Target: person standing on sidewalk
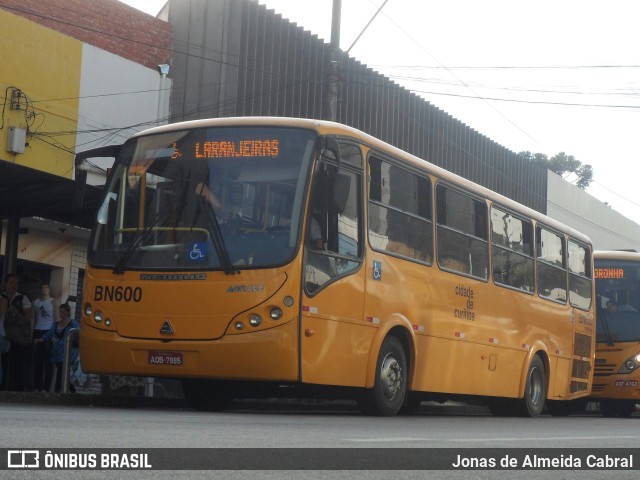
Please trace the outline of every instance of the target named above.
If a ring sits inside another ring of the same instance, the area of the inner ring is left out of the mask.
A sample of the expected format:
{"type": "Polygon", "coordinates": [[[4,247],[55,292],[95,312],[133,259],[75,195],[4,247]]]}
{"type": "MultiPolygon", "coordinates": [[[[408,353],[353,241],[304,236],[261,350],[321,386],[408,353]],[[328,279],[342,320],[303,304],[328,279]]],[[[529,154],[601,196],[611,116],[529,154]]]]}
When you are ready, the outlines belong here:
{"type": "Polygon", "coordinates": [[[28,341],[21,344],[11,341],[7,358],[8,363],[6,371],[7,376],[6,381],[6,390],[13,391],[33,391],[33,346],[31,343],[31,333],[33,326],[32,305],[28,297],[23,293],[18,291],[19,282],[17,275],[10,273],[5,277],[4,291],[1,295],[6,299],[7,307],[4,313],[5,333],[7,329],[6,318],[9,309],[13,309],[17,310],[24,321],[29,323],[30,330],[27,337],[28,341]]]}
{"type": "MultiPolygon", "coordinates": [[[[52,356],[54,362],[56,366],[56,371],[55,392],[59,394],[62,390],[62,384],[65,348],[65,341],[71,330],[79,328],[79,324],[70,318],[70,306],[66,303],[60,305],[59,310],[59,318],[58,322],[52,325],[48,332],[38,339],[34,340],[34,344],[47,343],[53,341],[52,356]]],[[[69,368],[77,362],[79,355],[79,348],[73,345],[69,361],[69,368]]],[[[75,391],[73,385],[69,385],[71,393],[75,391]]]]}
{"type": "Polygon", "coordinates": [[[34,387],[36,391],[49,392],[53,376],[53,365],[51,357],[51,342],[35,342],[35,340],[45,335],[58,320],[58,302],[50,296],[50,287],[48,283],[41,284],[41,296],[34,301],[35,324],[33,336],[34,342],[34,387]]]}
{"type": "Polygon", "coordinates": [[[3,380],[7,381],[5,372],[8,360],[8,351],[11,343],[6,338],[4,327],[4,315],[8,308],[8,299],[0,294],[0,390],[5,390],[3,380]]]}

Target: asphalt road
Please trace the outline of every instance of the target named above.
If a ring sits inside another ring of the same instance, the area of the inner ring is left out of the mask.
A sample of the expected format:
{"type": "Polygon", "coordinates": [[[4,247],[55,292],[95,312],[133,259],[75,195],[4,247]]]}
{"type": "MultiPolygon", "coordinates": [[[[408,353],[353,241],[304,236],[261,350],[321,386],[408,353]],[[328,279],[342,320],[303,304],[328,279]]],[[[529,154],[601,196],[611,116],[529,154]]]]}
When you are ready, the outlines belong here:
{"type": "Polygon", "coordinates": [[[426,406],[415,416],[384,418],[363,416],[349,405],[337,404],[245,403],[223,413],[195,412],[180,403],[124,400],[116,407],[117,401],[63,401],[58,396],[11,398],[4,394],[0,398],[0,448],[48,451],[105,453],[123,447],[134,453],[150,450],[154,463],[179,468],[171,459],[186,460],[189,471],[152,470],[122,471],[9,471],[9,478],[59,478],[60,473],[69,478],[145,478],[253,478],[368,478],[517,478],[536,479],[638,478],[640,465],[640,416],[624,419],[612,419],[589,415],[556,418],[547,416],[531,419],[493,417],[481,407],[458,405],[426,406]],[[573,447],[584,455],[611,449],[613,453],[632,450],[637,464],[631,469],[612,471],[571,468],[544,470],[526,468],[512,469],[458,469],[405,471],[403,461],[415,461],[417,455],[440,466],[443,459],[456,461],[457,456],[499,461],[505,456],[552,447],[555,457],[567,458],[573,447]],[[292,458],[293,464],[281,464],[261,466],[265,458],[292,458]],[[221,454],[220,448],[226,449],[219,465],[206,463],[221,454]],[[348,468],[362,468],[363,460],[372,466],[355,471],[348,468]],[[227,464],[237,458],[238,470],[227,464]],[[308,449],[300,456],[300,448],[308,449]]]}

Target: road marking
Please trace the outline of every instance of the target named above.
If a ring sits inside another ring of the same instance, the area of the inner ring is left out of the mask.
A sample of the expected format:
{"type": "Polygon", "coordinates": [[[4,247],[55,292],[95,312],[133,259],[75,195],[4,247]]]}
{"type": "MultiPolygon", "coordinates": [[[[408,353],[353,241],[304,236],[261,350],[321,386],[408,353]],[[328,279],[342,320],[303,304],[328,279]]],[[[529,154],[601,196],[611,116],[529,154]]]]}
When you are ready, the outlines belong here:
{"type": "Polygon", "coordinates": [[[343,439],[348,442],[367,443],[404,442],[414,442],[437,441],[444,443],[449,442],[498,442],[511,442],[518,441],[522,442],[541,441],[552,441],[585,440],[617,440],[624,439],[635,440],[640,439],[640,436],[586,436],[584,437],[529,437],[525,438],[511,437],[474,438],[444,438],[440,437],[436,438],[418,437],[395,437],[373,438],[359,438],[343,439]]]}
{"type": "Polygon", "coordinates": [[[527,442],[536,441],[579,440],[599,440],[622,439],[638,439],[640,436],[586,436],[582,437],[578,436],[572,437],[529,437],[525,438],[511,437],[498,437],[480,438],[472,439],[474,438],[454,439],[441,439],[444,440],[454,442],[480,442],[503,441],[523,441],[527,442]]]}
{"type": "Polygon", "coordinates": [[[344,439],[345,441],[356,442],[378,443],[391,442],[397,442],[420,441],[431,441],[438,440],[435,438],[427,438],[405,437],[386,437],[382,438],[368,438],[344,439]]]}

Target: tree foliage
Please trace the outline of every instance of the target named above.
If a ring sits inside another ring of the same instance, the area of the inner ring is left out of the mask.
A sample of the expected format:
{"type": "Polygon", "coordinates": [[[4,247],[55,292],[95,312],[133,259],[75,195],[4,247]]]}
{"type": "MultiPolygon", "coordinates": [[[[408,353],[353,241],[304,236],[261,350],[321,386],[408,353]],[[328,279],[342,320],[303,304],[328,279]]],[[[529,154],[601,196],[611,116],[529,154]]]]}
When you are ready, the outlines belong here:
{"type": "Polygon", "coordinates": [[[563,151],[550,158],[546,154],[538,153],[532,153],[528,151],[518,152],[518,157],[548,169],[574,184],[578,187],[584,190],[589,186],[593,179],[593,167],[588,164],[584,164],[571,155],[567,155],[563,151]]]}

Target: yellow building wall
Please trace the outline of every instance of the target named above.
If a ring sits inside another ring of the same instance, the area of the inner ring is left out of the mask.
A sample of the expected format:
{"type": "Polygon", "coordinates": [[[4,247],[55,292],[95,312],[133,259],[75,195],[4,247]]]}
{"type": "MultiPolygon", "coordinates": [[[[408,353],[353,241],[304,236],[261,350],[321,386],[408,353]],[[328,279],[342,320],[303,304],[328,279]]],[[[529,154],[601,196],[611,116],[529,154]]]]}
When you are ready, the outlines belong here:
{"type": "Polygon", "coordinates": [[[0,122],[0,159],[69,178],[73,176],[73,164],[78,115],[82,46],[82,42],[0,9],[0,46],[2,53],[0,64],[0,94],[5,105],[3,118],[0,122]],[[7,151],[7,135],[9,127],[28,128],[27,143],[24,153],[16,154],[7,151]],[[20,100],[21,110],[10,110],[11,88],[19,88],[30,101],[20,100]]]}

